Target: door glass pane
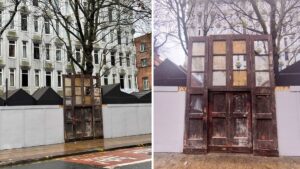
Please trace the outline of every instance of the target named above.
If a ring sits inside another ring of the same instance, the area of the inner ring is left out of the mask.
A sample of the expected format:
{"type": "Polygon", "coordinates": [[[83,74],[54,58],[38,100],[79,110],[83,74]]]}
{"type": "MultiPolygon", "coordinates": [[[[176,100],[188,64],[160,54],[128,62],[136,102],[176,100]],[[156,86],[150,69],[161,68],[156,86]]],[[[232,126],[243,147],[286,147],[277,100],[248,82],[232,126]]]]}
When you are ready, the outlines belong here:
{"type": "Polygon", "coordinates": [[[233,41],[233,53],[236,54],[242,54],[246,53],[246,42],[242,40],[240,41],[233,41]]]}
{"type": "Polygon", "coordinates": [[[65,90],[65,96],[67,97],[68,96],[72,96],[72,92],[71,87],[66,87],[65,90]]]}
{"type": "Polygon", "coordinates": [[[247,65],[246,56],[244,55],[233,55],[233,70],[245,70],[247,69],[247,65]]]}
{"type": "Polygon", "coordinates": [[[204,71],[204,57],[192,57],[192,71],[204,71]]]}
{"type": "Polygon", "coordinates": [[[65,78],[65,86],[71,86],[71,78],[65,78]]]}
{"type": "Polygon", "coordinates": [[[268,54],[268,41],[254,41],[254,51],[256,55],[268,54]]]}
{"type": "Polygon", "coordinates": [[[269,72],[256,72],[256,86],[261,87],[269,87],[270,85],[270,83],[269,72]]]}
{"type": "Polygon", "coordinates": [[[233,86],[247,86],[247,71],[233,71],[233,86]]]}
{"type": "Polygon", "coordinates": [[[271,103],[271,97],[268,95],[257,95],[256,98],[256,113],[270,113],[271,107],[270,109],[271,105],[270,107],[271,103]]]}
{"type": "Polygon", "coordinates": [[[189,123],[189,138],[190,140],[197,139],[201,139],[203,136],[203,122],[202,120],[194,119],[192,120],[190,120],[189,123]]]}
{"type": "Polygon", "coordinates": [[[203,87],[204,79],[204,74],[202,73],[191,73],[191,86],[194,87],[203,87]]]}
{"type": "Polygon", "coordinates": [[[226,54],[226,41],[214,41],[213,44],[213,54],[226,54]]]}
{"type": "Polygon", "coordinates": [[[268,70],[269,68],[269,61],[268,56],[255,56],[255,70],[268,70]]]}
{"type": "Polygon", "coordinates": [[[204,56],[205,54],[205,43],[203,42],[194,42],[192,48],[192,55],[195,56],[204,56]]]}
{"type": "Polygon", "coordinates": [[[213,69],[216,70],[225,70],[226,68],[226,57],[224,56],[214,56],[213,59],[213,69]]]}
{"type": "Polygon", "coordinates": [[[225,86],[226,84],[226,72],[224,71],[216,71],[214,72],[213,73],[213,86],[225,86]]]}
{"type": "Polygon", "coordinates": [[[190,103],[191,113],[202,113],[203,111],[203,99],[201,95],[191,95],[190,99],[190,103]]]}

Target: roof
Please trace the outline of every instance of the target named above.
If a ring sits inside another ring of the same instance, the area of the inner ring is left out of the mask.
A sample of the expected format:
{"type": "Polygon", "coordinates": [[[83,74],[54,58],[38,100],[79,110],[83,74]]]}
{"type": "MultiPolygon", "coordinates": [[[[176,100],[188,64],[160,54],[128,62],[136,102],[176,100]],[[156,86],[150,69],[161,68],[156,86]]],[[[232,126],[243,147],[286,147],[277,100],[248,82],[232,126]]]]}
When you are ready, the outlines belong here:
{"type": "Polygon", "coordinates": [[[186,86],[187,78],[186,72],[181,68],[177,65],[168,59],[165,59],[159,66],[155,68],[154,73],[154,85],[157,86],[186,86]]]}
{"type": "Polygon", "coordinates": [[[297,62],[291,65],[279,72],[279,74],[276,80],[276,85],[279,86],[300,86],[300,61],[297,62]]]}
{"type": "Polygon", "coordinates": [[[133,95],[137,97],[138,98],[140,98],[147,94],[151,93],[151,90],[146,91],[136,92],[130,93],[133,95]]]}
{"type": "Polygon", "coordinates": [[[102,95],[103,101],[102,99],[103,104],[124,104],[135,103],[139,103],[139,102],[138,98],[132,95],[125,93],[120,90],[120,84],[112,84],[114,85],[110,85],[102,86],[102,95]]]}
{"type": "MultiPolygon", "coordinates": [[[[9,105],[35,105],[35,99],[24,90],[20,88],[21,89],[12,90],[7,93],[8,95],[6,100],[6,104],[9,105]]],[[[2,97],[2,98],[6,98],[6,93],[4,93],[2,97]]]]}
{"type": "Polygon", "coordinates": [[[139,103],[151,103],[152,97],[152,93],[149,89],[149,91],[136,92],[130,93],[133,95],[137,97],[139,101],[139,103]]]}
{"type": "Polygon", "coordinates": [[[36,99],[37,103],[37,104],[42,105],[62,105],[63,103],[63,99],[50,87],[44,87],[37,89],[32,96],[36,99]]]}

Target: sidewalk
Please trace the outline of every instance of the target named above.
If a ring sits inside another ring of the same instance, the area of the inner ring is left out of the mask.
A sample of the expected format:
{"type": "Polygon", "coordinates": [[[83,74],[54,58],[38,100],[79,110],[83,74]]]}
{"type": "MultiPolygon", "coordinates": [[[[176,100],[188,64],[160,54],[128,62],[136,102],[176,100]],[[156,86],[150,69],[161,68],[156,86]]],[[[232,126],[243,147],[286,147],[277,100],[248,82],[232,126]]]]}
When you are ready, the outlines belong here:
{"type": "Polygon", "coordinates": [[[110,150],[120,148],[130,147],[148,144],[151,144],[151,134],[147,134],[149,135],[144,135],[124,137],[108,139],[101,139],[82,141],[66,143],[52,145],[23,148],[18,149],[4,150],[0,151],[0,167],[9,165],[26,163],[31,162],[48,159],[68,156],[72,155],[76,155],[94,152],[110,150]]]}
{"type": "Polygon", "coordinates": [[[270,157],[254,156],[250,154],[246,154],[214,153],[209,153],[205,155],[190,155],[179,153],[154,153],[154,169],[195,169],[193,168],[201,169],[300,169],[300,157],[270,157]]]}

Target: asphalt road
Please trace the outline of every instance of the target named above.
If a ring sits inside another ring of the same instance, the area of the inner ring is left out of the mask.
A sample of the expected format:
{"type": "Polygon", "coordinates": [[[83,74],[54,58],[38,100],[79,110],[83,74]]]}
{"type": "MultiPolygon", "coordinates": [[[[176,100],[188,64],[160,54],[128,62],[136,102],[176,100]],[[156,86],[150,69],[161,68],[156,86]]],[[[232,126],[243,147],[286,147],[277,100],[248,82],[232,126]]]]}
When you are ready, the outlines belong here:
{"type": "MultiPolygon", "coordinates": [[[[105,169],[105,167],[96,167],[88,165],[73,163],[62,161],[54,160],[50,160],[52,161],[45,161],[37,163],[21,165],[13,166],[2,168],[0,169],[105,169]]],[[[136,164],[121,166],[122,167],[117,167],[114,169],[151,169],[151,162],[149,161],[150,162],[145,162],[136,164]]]]}
{"type": "Polygon", "coordinates": [[[1,169],[109,169],[151,169],[151,147],[132,147],[134,148],[120,149],[111,151],[99,152],[87,154],[71,156],[66,157],[62,158],[28,164],[18,165],[0,168],[1,169]]]}

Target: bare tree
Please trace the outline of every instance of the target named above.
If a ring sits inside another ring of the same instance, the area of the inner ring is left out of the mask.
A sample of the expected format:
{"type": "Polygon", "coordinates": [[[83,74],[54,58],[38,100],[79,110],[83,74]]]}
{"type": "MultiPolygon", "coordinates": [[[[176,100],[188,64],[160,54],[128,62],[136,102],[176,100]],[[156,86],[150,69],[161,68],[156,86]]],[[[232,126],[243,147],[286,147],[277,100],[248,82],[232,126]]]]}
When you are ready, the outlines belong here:
{"type": "MultiPolygon", "coordinates": [[[[206,37],[213,24],[215,19],[214,4],[209,0],[156,0],[155,2],[156,12],[155,17],[158,17],[154,24],[155,29],[154,38],[154,43],[157,38],[157,45],[155,45],[160,47],[166,43],[165,40],[170,39],[170,37],[177,38],[186,56],[188,52],[187,48],[188,40],[191,30],[200,29],[202,35],[206,37]],[[168,15],[170,17],[164,17],[168,15]],[[194,13],[197,11],[199,13],[194,13]]],[[[156,20],[156,18],[153,19],[156,20]]]]}
{"type": "Polygon", "coordinates": [[[295,46],[300,37],[299,34],[288,45],[285,41],[282,45],[282,43],[285,38],[297,35],[300,26],[298,18],[298,14],[300,11],[300,1],[296,0],[263,0],[259,1],[253,0],[245,0],[241,1],[237,0],[220,0],[222,5],[214,5],[219,9],[218,12],[219,16],[223,19],[224,22],[228,24],[230,29],[237,33],[269,34],[272,36],[272,42],[274,59],[274,71],[277,76],[279,72],[279,59],[281,54],[288,51],[296,56],[299,52],[299,46],[295,46]],[[222,9],[222,6],[226,5],[230,8],[226,10],[222,9]],[[237,27],[242,27],[245,32],[241,32],[237,27]]]}
{"type": "Polygon", "coordinates": [[[15,17],[15,16],[20,9],[19,5],[20,7],[21,2],[27,2],[24,0],[11,0],[11,1],[6,3],[6,6],[2,6],[1,8],[9,9],[10,15],[8,18],[8,19],[0,29],[0,35],[1,37],[4,32],[9,26],[13,21],[15,17]]]}
{"type": "MultiPolygon", "coordinates": [[[[131,26],[136,22],[145,18],[151,18],[151,9],[146,6],[143,1],[121,0],[89,0],[85,1],[77,0],[69,0],[67,1],[70,6],[70,10],[68,14],[61,9],[61,6],[57,0],[48,0],[43,7],[45,18],[51,20],[52,26],[58,37],[64,44],[67,50],[67,55],[71,62],[79,68],[83,74],[92,74],[94,69],[92,53],[95,45],[100,45],[100,48],[105,49],[110,49],[106,51],[115,50],[117,46],[121,45],[122,36],[126,36],[124,30],[131,26]],[[71,43],[75,40],[81,46],[83,53],[82,61],[77,60],[73,53],[74,48],[71,43]],[[54,21],[61,25],[62,29],[65,33],[65,36],[59,35],[54,23],[54,21]],[[108,39],[108,34],[112,37],[109,43],[103,43],[104,38],[108,39]],[[117,41],[117,44],[113,43],[117,41]]],[[[126,33],[134,33],[133,29],[126,33]]]]}

